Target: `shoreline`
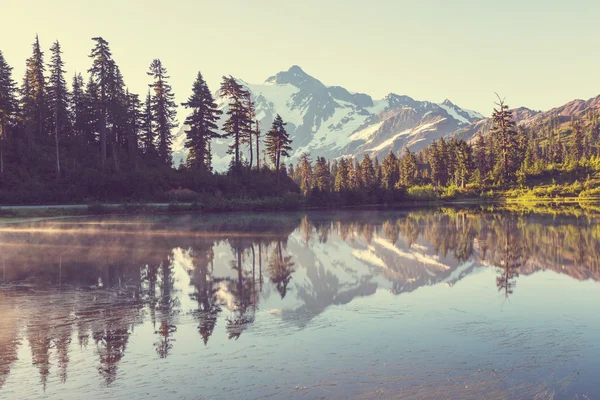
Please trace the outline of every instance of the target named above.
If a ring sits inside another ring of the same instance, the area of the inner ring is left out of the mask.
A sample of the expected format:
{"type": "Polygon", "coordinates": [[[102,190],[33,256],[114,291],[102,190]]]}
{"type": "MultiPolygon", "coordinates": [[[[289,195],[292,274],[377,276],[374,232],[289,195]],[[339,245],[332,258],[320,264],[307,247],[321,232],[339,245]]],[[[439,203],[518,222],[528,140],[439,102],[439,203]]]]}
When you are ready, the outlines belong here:
{"type": "Polygon", "coordinates": [[[198,213],[207,214],[255,212],[308,211],[367,210],[380,210],[411,209],[447,206],[451,207],[470,206],[522,206],[526,208],[538,206],[552,207],[551,208],[586,204],[591,206],[600,205],[600,198],[531,198],[474,198],[439,200],[411,200],[388,204],[369,204],[338,206],[325,206],[313,207],[302,204],[285,204],[269,199],[258,201],[237,202],[239,207],[232,206],[232,200],[228,200],[217,205],[212,205],[196,203],[134,203],[78,204],[18,205],[0,206],[0,222],[15,222],[19,220],[25,220],[30,221],[35,218],[85,217],[107,215],[137,215],[183,213],[198,213]]]}

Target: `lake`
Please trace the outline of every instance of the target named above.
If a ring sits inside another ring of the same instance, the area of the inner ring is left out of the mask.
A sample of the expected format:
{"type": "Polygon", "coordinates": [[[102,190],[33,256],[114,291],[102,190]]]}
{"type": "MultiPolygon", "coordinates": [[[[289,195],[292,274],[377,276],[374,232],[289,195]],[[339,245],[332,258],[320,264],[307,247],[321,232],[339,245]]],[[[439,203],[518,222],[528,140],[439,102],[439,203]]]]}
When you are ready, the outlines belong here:
{"type": "Polygon", "coordinates": [[[407,211],[361,211],[261,214],[173,215],[61,219],[0,225],[0,399],[126,399],[148,398],[215,399],[294,398],[317,399],[595,399],[600,395],[600,214],[580,209],[567,213],[511,213],[503,211],[449,208],[407,211]]]}

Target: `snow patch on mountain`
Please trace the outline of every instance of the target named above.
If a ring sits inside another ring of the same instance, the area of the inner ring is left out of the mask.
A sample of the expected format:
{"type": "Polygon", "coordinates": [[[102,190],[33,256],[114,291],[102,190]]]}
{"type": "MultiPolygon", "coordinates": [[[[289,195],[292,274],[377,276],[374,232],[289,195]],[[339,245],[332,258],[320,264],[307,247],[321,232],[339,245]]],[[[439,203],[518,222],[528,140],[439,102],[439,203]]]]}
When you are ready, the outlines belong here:
{"type": "MultiPolygon", "coordinates": [[[[302,153],[307,152],[314,158],[321,156],[331,159],[343,156],[358,157],[369,153],[376,157],[382,156],[391,150],[397,152],[406,147],[417,151],[436,140],[483,118],[479,113],[461,108],[447,100],[440,104],[416,100],[408,96],[390,93],[384,99],[374,100],[367,94],[351,92],[339,86],[326,86],[296,65],[269,78],[263,84],[251,84],[238,79],[251,93],[256,106],[256,112],[263,135],[270,127],[275,116],[279,114],[288,124],[286,128],[292,140],[292,158],[285,162],[296,162],[302,153]]],[[[229,139],[219,139],[212,142],[214,169],[220,171],[226,169],[232,156],[226,154],[229,139]]],[[[186,126],[182,126],[174,139],[174,160],[177,164],[188,155],[184,147],[186,126]]],[[[219,107],[224,113],[219,123],[221,128],[227,116],[228,99],[222,98],[217,90],[215,99],[219,107]]],[[[243,148],[243,158],[248,159],[247,149],[243,148]]]]}

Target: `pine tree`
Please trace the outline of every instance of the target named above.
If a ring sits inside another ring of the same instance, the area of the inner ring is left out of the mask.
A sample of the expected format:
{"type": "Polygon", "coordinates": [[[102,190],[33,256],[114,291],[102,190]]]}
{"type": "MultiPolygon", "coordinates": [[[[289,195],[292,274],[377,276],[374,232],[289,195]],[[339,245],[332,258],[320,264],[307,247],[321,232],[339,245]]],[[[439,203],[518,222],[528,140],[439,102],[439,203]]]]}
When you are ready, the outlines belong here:
{"type": "Polygon", "coordinates": [[[7,143],[11,136],[10,132],[15,123],[17,110],[16,89],[16,84],[12,78],[12,67],[9,66],[0,50],[0,177],[4,176],[5,164],[4,160],[7,143]]]}
{"type": "Polygon", "coordinates": [[[208,170],[207,157],[209,146],[212,139],[222,137],[218,132],[217,121],[222,113],[218,108],[210,91],[200,72],[198,74],[192,88],[192,95],[181,105],[192,110],[191,114],[185,119],[185,124],[189,129],[185,130],[186,138],[185,147],[191,150],[188,157],[189,166],[201,170],[208,170]]]}
{"type": "Polygon", "coordinates": [[[324,157],[317,157],[315,167],[313,173],[314,177],[313,182],[313,187],[323,192],[329,191],[330,181],[330,172],[328,163],[324,157]]]}
{"type": "Polygon", "coordinates": [[[76,73],[73,78],[72,85],[72,93],[70,97],[69,110],[71,121],[72,132],[80,146],[84,143],[85,119],[85,87],[82,75],[76,73]]]}
{"type": "Polygon", "coordinates": [[[375,188],[376,178],[376,173],[374,168],[373,163],[369,155],[370,154],[365,154],[361,162],[360,173],[360,179],[362,188],[371,189],[375,188]]]}
{"type": "Polygon", "coordinates": [[[362,174],[361,165],[358,160],[359,159],[354,159],[353,165],[351,164],[352,165],[352,169],[350,171],[350,181],[351,181],[350,185],[351,189],[356,190],[360,190],[363,188],[362,181],[362,174]]]}
{"type": "Polygon", "coordinates": [[[107,157],[107,93],[112,78],[111,74],[112,56],[110,51],[108,42],[101,37],[95,37],[91,39],[96,43],[93,48],[89,57],[92,58],[92,66],[88,71],[98,90],[97,106],[99,107],[99,119],[98,124],[99,130],[100,152],[100,163],[102,168],[105,168],[107,157]]]}
{"type": "Polygon", "coordinates": [[[431,170],[431,176],[433,181],[436,186],[441,186],[445,184],[445,179],[444,181],[445,173],[445,165],[440,152],[438,144],[435,142],[433,142],[430,147],[430,151],[429,155],[430,157],[429,162],[431,170]]]}
{"type": "Polygon", "coordinates": [[[65,72],[61,54],[62,54],[60,45],[57,40],[51,48],[51,61],[49,67],[50,76],[48,81],[47,96],[48,103],[53,115],[51,126],[54,134],[55,143],[56,179],[59,180],[61,176],[60,151],[60,138],[65,138],[68,134],[70,126],[68,107],[68,93],[66,81],[64,76],[65,72]]]}
{"type": "Polygon", "coordinates": [[[399,163],[400,165],[400,182],[403,186],[408,187],[412,186],[416,184],[416,179],[418,168],[416,158],[414,154],[406,147],[405,153],[402,157],[399,163]]]}
{"type": "Polygon", "coordinates": [[[300,157],[296,170],[296,174],[298,175],[300,188],[303,194],[306,195],[312,186],[313,177],[312,162],[310,159],[310,154],[304,152],[300,157]]]}
{"type": "Polygon", "coordinates": [[[281,157],[289,157],[292,149],[291,146],[292,141],[285,129],[286,124],[278,114],[273,122],[271,129],[268,131],[266,139],[266,150],[271,160],[275,167],[275,171],[277,172],[277,179],[279,185],[280,175],[281,157]]]}
{"type": "Polygon", "coordinates": [[[349,175],[348,162],[345,158],[341,158],[337,165],[337,172],[335,178],[335,184],[334,189],[336,192],[340,192],[349,189],[349,175]]]}
{"type": "Polygon", "coordinates": [[[127,92],[126,91],[127,105],[126,136],[125,134],[126,142],[126,147],[130,161],[134,168],[137,168],[137,161],[139,145],[138,145],[141,127],[143,122],[142,115],[142,106],[139,95],[127,92]]]}
{"type": "Polygon", "coordinates": [[[84,104],[85,104],[84,114],[85,128],[84,134],[85,142],[89,145],[94,145],[99,143],[99,132],[102,119],[101,114],[100,98],[98,86],[93,78],[91,76],[85,88],[84,104]]]}
{"type": "Polygon", "coordinates": [[[32,148],[36,138],[42,139],[46,131],[48,114],[46,96],[46,88],[44,54],[41,50],[38,36],[37,35],[33,46],[33,53],[31,57],[26,60],[26,71],[21,91],[21,104],[20,106],[24,123],[27,140],[30,148],[32,148]]]}
{"type": "Polygon", "coordinates": [[[503,99],[498,96],[499,102],[495,104],[499,107],[495,108],[492,117],[492,128],[490,133],[496,140],[499,151],[499,156],[496,162],[496,169],[501,171],[504,182],[510,182],[516,171],[517,167],[511,159],[511,154],[517,151],[517,136],[516,125],[512,117],[512,113],[509,111],[509,107],[505,104],[503,99]]]}
{"type": "Polygon", "coordinates": [[[489,173],[488,159],[486,142],[481,131],[478,131],[477,137],[474,149],[474,164],[475,168],[478,178],[476,183],[482,183],[483,180],[486,179],[489,173]]]}
{"type": "Polygon", "coordinates": [[[224,77],[221,84],[221,95],[230,99],[229,108],[227,112],[228,118],[223,127],[226,137],[233,138],[233,142],[229,147],[228,154],[233,154],[233,165],[237,172],[241,166],[240,147],[247,133],[252,122],[249,118],[246,101],[249,93],[232,77],[224,77]]]}
{"type": "Polygon", "coordinates": [[[399,180],[399,174],[398,161],[395,155],[391,149],[388,154],[384,159],[382,165],[382,185],[384,189],[390,190],[394,189],[399,180]]]}
{"type": "Polygon", "coordinates": [[[177,125],[175,118],[176,116],[176,106],[171,86],[168,82],[169,77],[166,70],[159,59],[154,59],[147,74],[153,78],[154,82],[149,85],[153,91],[151,102],[152,108],[152,115],[156,134],[158,139],[157,148],[157,153],[160,160],[170,167],[172,163],[172,131],[177,125]]]}
{"type": "Polygon", "coordinates": [[[143,108],[141,117],[140,136],[140,141],[142,150],[144,155],[154,155],[156,151],[155,143],[156,139],[153,126],[152,101],[150,90],[149,90],[146,97],[143,108]]]}
{"type": "Polygon", "coordinates": [[[126,148],[127,138],[128,114],[128,105],[127,92],[123,78],[119,68],[113,60],[109,64],[109,84],[107,92],[107,126],[108,130],[107,141],[107,145],[110,150],[110,155],[112,159],[115,171],[120,171],[119,156],[121,148],[126,148]]]}
{"type": "Polygon", "coordinates": [[[571,124],[572,135],[571,142],[570,154],[571,162],[578,163],[583,156],[584,152],[584,135],[582,126],[580,120],[573,120],[571,124]]]}
{"type": "Polygon", "coordinates": [[[456,159],[455,180],[455,184],[460,187],[464,189],[468,180],[469,180],[471,175],[473,166],[472,153],[472,149],[466,141],[462,140],[456,142],[455,149],[456,159]]]}

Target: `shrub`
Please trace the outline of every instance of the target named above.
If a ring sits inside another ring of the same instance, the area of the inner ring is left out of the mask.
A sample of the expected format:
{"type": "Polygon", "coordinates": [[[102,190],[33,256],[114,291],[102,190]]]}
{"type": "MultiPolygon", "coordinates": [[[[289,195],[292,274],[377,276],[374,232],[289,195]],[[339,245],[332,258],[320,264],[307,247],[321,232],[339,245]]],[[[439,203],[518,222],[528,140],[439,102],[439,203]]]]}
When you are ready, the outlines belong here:
{"type": "Polygon", "coordinates": [[[408,188],[407,195],[409,199],[418,200],[434,200],[438,199],[438,194],[435,188],[430,184],[422,186],[415,186],[408,188]]]}

